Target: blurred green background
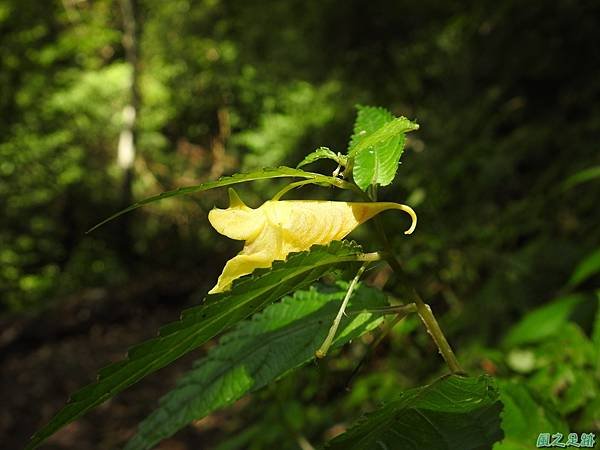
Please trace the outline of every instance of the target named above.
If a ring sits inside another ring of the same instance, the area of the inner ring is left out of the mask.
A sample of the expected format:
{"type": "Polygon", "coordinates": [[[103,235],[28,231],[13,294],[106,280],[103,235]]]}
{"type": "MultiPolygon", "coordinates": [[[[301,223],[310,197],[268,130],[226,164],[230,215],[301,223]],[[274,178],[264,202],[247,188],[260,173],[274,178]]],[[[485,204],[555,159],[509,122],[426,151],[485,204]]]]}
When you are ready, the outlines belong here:
{"type": "MultiPolygon", "coordinates": [[[[573,430],[600,430],[600,326],[594,329],[600,261],[600,3],[595,1],[390,1],[64,0],[58,1],[0,0],[0,346],[2,393],[7,404],[0,416],[0,428],[9,448],[19,445],[79,386],[92,379],[95,369],[120,356],[126,346],[153,335],[158,325],[176,317],[182,307],[200,301],[238,245],[217,235],[205,220],[208,209],[226,202],[222,192],[155,203],[86,235],[85,230],[136,199],[240,171],[284,164],[294,166],[310,151],[321,145],[345,152],[357,104],[379,105],[417,121],[422,129],[411,134],[395,185],[381,192],[381,198],[411,204],[420,216],[416,234],[406,239],[396,214],[384,216],[409,275],[439,316],[461,360],[471,373],[485,372],[525,382],[556,407],[573,430]],[[135,143],[134,159],[127,144],[129,136],[135,143]]],[[[344,382],[369,344],[357,341],[336,359],[303,370],[249,401],[199,423],[167,442],[162,448],[267,448],[302,430],[308,438],[317,440],[396,391],[424,383],[444,371],[429,338],[409,320],[387,338],[362,370],[351,393],[343,393],[344,382]]],[[[191,360],[186,360],[60,433],[47,448],[114,448],[126,440],[139,420],[191,360]]],[[[274,193],[281,182],[252,184],[238,190],[255,207],[274,193]]],[[[336,199],[334,191],[316,188],[297,195],[336,199]]],[[[370,247],[370,229],[366,227],[354,235],[370,247]]],[[[335,170],[326,162],[311,169],[335,170]]]]}

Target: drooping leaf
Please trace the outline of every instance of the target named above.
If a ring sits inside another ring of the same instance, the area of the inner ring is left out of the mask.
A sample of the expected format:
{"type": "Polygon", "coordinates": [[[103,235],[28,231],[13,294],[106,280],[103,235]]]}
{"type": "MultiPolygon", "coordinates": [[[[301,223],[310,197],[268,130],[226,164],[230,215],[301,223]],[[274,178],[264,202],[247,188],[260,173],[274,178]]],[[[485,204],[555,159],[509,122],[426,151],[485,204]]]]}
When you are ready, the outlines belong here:
{"type": "Polygon", "coordinates": [[[307,155],[296,167],[299,168],[314,162],[321,159],[330,159],[334,161],[338,164],[344,165],[346,164],[345,157],[337,154],[326,147],[319,147],[319,148],[307,155]]]}
{"type": "Polygon", "coordinates": [[[543,432],[554,433],[559,432],[566,436],[568,429],[565,423],[550,402],[542,399],[531,391],[525,384],[513,381],[503,380],[498,382],[500,391],[500,398],[504,406],[502,414],[502,428],[504,432],[504,439],[493,446],[493,450],[527,450],[535,448],[539,433],[543,432]]]}
{"type": "Polygon", "coordinates": [[[378,184],[384,186],[389,185],[394,179],[404,148],[406,132],[418,129],[418,125],[403,117],[392,120],[357,143],[352,149],[349,156],[354,158],[353,175],[355,183],[364,191],[371,185],[378,184]]]}
{"type": "Polygon", "coordinates": [[[600,272],[600,248],[598,248],[584,258],[577,266],[569,279],[568,284],[571,287],[575,287],[582,283],[594,275],[600,272]]]}
{"type": "Polygon", "coordinates": [[[357,117],[355,121],[352,135],[348,150],[349,154],[353,155],[352,151],[356,146],[360,142],[388,123],[394,119],[393,114],[384,108],[371,106],[357,105],[357,117]]]}
{"type": "MultiPolygon", "coordinates": [[[[126,445],[126,450],[137,450],[148,449],[189,423],[233,402],[248,392],[256,391],[289,371],[313,359],[314,353],[322,343],[339,308],[339,304],[345,293],[345,289],[332,293],[323,293],[312,289],[308,291],[298,291],[291,297],[286,297],[282,302],[270,306],[262,313],[242,323],[233,331],[224,336],[217,347],[195,364],[193,369],[180,380],[174,390],[161,399],[159,408],[140,424],[138,434],[126,445]]],[[[382,321],[381,313],[370,313],[364,309],[386,306],[385,297],[378,291],[362,286],[355,293],[346,311],[347,315],[341,323],[333,345],[340,346],[374,328],[382,321]]]]}
{"type": "Polygon", "coordinates": [[[360,253],[360,249],[356,244],[337,241],[326,247],[316,246],[308,252],[293,254],[284,262],[275,262],[271,269],[263,269],[234,283],[232,290],[226,293],[209,296],[204,304],[184,311],[179,321],[162,327],[158,337],[134,347],[130,350],[126,360],[110,365],[100,371],[98,381],[85,387],[73,395],[65,407],[43,428],[34,435],[27,448],[31,450],[59,429],[151,373],[161,368],[206,342],[213,337],[260,310],[272,302],[295,290],[309,285],[341,263],[355,261],[360,253]]]}
{"type": "Polygon", "coordinates": [[[347,432],[332,440],[325,448],[332,450],[378,450],[382,449],[397,450],[464,450],[487,449],[503,437],[500,427],[500,414],[502,407],[494,381],[490,377],[469,378],[450,376],[439,380],[428,386],[405,391],[398,399],[390,402],[375,412],[368,414],[347,432]]]}
{"type": "Polygon", "coordinates": [[[576,306],[585,299],[585,296],[578,294],[573,294],[554,300],[548,304],[534,310],[526,315],[515,325],[509,331],[504,340],[504,344],[511,347],[538,342],[543,340],[561,330],[565,326],[571,313],[576,306]]]}
{"type": "Polygon", "coordinates": [[[205,191],[221,187],[258,180],[289,177],[298,178],[312,179],[318,182],[332,185],[348,189],[352,189],[353,185],[338,178],[323,175],[283,166],[276,168],[268,168],[252,172],[236,174],[197,185],[183,187],[143,199],[116,213],[91,228],[87,233],[91,232],[110,221],[143,206],[163,199],[205,191]]]}

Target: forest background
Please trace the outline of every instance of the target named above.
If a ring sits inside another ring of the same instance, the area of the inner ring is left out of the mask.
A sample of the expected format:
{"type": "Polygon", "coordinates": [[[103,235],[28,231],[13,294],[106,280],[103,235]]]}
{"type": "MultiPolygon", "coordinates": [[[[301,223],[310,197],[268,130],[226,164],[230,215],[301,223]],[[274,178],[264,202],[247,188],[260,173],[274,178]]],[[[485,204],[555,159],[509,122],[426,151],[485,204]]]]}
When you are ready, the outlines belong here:
{"type": "MultiPolygon", "coordinates": [[[[159,192],[265,166],[295,165],[312,149],[324,145],[335,151],[345,151],[357,104],[380,105],[419,122],[421,129],[409,136],[397,182],[381,199],[410,204],[420,216],[416,233],[408,240],[398,233],[392,242],[409,276],[435,310],[464,367],[472,374],[485,373],[526,384],[552,404],[573,430],[600,431],[600,336],[593,335],[600,277],[600,3],[593,1],[390,1],[64,0],[60,1],[4,0],[0,2],[0,399],[0,440],[6,448],[17,448],[58,409],[73,390],[93,379],[98,368],[120,357],[127,346],[154,335],[159,325],[177,317],[181,308],[198,303],[239,246],[216,235],[206,220],[211,207],[226,204],[224,191],[158,202],[85,235],[90,227],[133,201],[159,192]]],[[[342,397],[343,382],[369,347],[368,339],[356,342],[330,363],[309,367],[176,435],[160,448],[187,449],[246,435],[246,441],[223,448],[266,448],[301,430],[309,437],[335,434],[343,420],[359,415],[401,388],[419,386],[444,372],[443,362],[426,335],[409,319],[378,346],[349,393],[342,397]]],[[[52,437],[47,448],[114,448],[128,439],[135,427],[193,360],[187,357],[52,437]]],[[[255,207],[276,193],[278,184],[257,183],[240,190],[245,200],[255,207]]],[[[331,196],[321,188],[306,188],[303,198],[331,196]]],[[[354,234],[366,243],[374,236],[366,225],[354,234]]],[[[382,217],[390,229],[401,229],[396,215],[382,217]]]]}

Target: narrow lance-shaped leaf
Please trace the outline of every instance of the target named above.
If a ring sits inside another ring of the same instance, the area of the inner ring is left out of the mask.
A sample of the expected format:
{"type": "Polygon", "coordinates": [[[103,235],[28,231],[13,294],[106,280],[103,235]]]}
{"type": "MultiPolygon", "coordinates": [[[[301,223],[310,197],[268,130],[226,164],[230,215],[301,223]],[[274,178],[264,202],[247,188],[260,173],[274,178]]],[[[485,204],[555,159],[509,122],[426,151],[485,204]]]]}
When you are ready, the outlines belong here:
{"type": "Polygon", "coordinates": [[[27,449],[35,448],[44,440],[59,429],[151,373],[161,368],[194,349],[238,322],[263,309],[268,304],[295,290],[309,285],[341,263],[361,260],[360,249],[356,244],[337,241],[325,247],[314,246],[309,252],[293,254],[284,262],[274,262],[272,269],[263,269],[237,281],[229,292],[208,297],[205,304],[184,311],[180,321],[162,327],[158,337],[132,348],[129,352],[126,360],[110,365],[100,371],[98,381],[85,387],[73,395],[65,407],[43,428],[32,437],[27,449]]]}
{"type": "MultiPolygon", "coordinates": [[[[259,389],[293,369],[313,359],[315,350],[321,345],[339,308],[339,304],[346,290],[324,294],[313,289],[309,291],[297,291],[294,295],[268,307],[264,312],[242,323],[233,331],[221,338],[220,343],[204,358],[197,361],[193,369],[180,379],[175,388],[161,399],[159,408],[140,424],[138,434],[126,445],[126,450],[137,450],[148,449],[189,423],[231,403],[245,394],[259,389]]],[[[347,309],[333,345],[340,346],[374,328],[382,321],[382,312],[367,312],[366,308],[377,308],[388,304],[381,292],[363,286],[356,291],[347,309]]]]}
{"type": "Polygon", "coordinates": [[[205,191],[221,187],[258,180],[289,177],[311,179],[315,180],[316,182],[328,184],[346,189],[356,189],[353,185],[337,178],[331,177],[316,173],[308,172],[298,169],[283,166],[276,168],[269,168],[247,173],[242,173],[224,177],[214,181],[211,181],[197,185],[182,187],[143,199],[116,213],[91,228],[88,232],[88,234],[106,223],[143,206],[163,199],[205,191]]]}
{"type": "Polygon", "coordinates": [[[570,189],[582,183],[588,182],[600,178],[600,165],[598,166],[593,166],[580,171],[568,177],[562,184],[563,189],[566,190],[570,189]]]}
{"type": "Polygon", "coordinates": [[[569,287],[575,287],[582,283],[591,277],[600,272],[600,248],[597,248],[583,259],[577,266],[573,272],[568,282],[569,287]]]}
{"type": "Polygon", "coordinates": [[[543,341],[543,340],[564,329],[569,317],[576,306],[584,300],[585,296],[581,294],[571,294],[557,299],[528,313],[515,325],[510,329],[503,341],[504,345],[511,347],[543,341]]]}
{"type": "Polygon", "coordinates": [[[450,376],[439,380],[428,386],[405,391],[398,399],[388,403],[380,409],[368,414],[347,432],[332,440],[325,448],[332,450],[379,450],[383,449],[396,450],[473,450],[488,449],[503,436],[500,426],[500,414],[502,407],[495,384],[491,378],[484,376],[477,378],[467,378],[456,376],[450,376]]]}

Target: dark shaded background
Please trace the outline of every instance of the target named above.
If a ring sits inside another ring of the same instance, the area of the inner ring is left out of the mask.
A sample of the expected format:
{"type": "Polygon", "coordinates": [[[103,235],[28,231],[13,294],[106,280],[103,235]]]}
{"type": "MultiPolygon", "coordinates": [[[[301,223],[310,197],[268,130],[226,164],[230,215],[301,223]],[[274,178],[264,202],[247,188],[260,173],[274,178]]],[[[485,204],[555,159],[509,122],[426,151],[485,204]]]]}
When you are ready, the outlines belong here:
{"type": "MultiPolygon", "coordinates": [[[[127,346],[154,335],[159,325],[176,318],[182,307],[198,302],[212,285],[224,262],[237,250],[236,244],[217,236],[205,220],[208,209],[224,203],[223,192],[157,203],[86,235],[85,230],[135,199],[238,171],[283,164],[295,166],[309,150],[322,145],[345,152],[357,103],[383,106],[417,120],[422,128],[411,136],[395,186],[382,191],[383,199],[407,202],[419,212],[419,227],[409,240],[398,232],[393,242],[411,278],[438,313],[463,363],[474,373],[486,371],[501,377],[523,379],[552,399],[576,430],[600,430],[600,383],[587,361],[578,364],[548,350],[548,373],[521,370],[501,341],[512,325],[528,311],[561,296],[576,265],[600,246],[600,179],[564,184],[573,175],[600,164],[600,2],[590,1],[329,1],[64,0],[60,1],[6,0],[0,1],[0,397],[0,439],[3,448],[17,448],[60,407],[72,391],[93,379],[98,368],[121,357],[127,346]],[[132,167],[118,163],[118,139],[128,130],[136,136],[136,157],[132,167]],[[121,113],[129,105],[137,109],[137,119],[130,131],[121,113]]],[[[409,322],[380,346],[351,393],[342,395],[343,380],[357,363],[367,343],[355,343],[335,360],[305,369],[270,388],[194,425],[161,446],[165,449],[262,448],[282,444],[291,430],[301,430],[317,442],[391,393],[427,381],[444,370],[429,340],[409,322]],[[227,438],[239,439],[228,447],[215,446],[227,438]]],[[[44,449],[112,449],[122,444],[199,352],[142,382],[56,435],[44,449]]],[[[597,276],[577,288],[590,297],[575,314],[575,323],[588,338],[597,302],[597,276]]],[[[249,185],[239,190],[248,203],[256,206],[276,191],[279,183],[249,185]]],[[[333,199],[332,191],[306,189],[305,195],[333,199]]],[[[384,218],[392,230],[405,226],[392,214],[384,218]]],[[[369,229],[355,234],[369,248],[369,229]]],[[[334,171],[325,163],[317,168],[334,171]]]]}

